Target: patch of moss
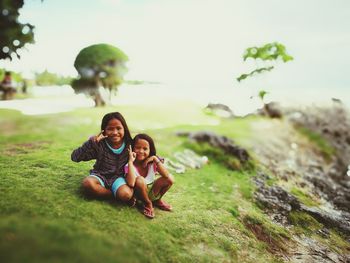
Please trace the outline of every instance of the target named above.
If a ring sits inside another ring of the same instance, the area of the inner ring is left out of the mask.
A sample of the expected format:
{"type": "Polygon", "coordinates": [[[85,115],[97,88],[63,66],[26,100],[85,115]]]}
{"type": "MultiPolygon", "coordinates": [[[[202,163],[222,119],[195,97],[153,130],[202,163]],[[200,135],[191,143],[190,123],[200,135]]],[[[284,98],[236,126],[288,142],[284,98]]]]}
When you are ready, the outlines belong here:
{"type": "Polygon", "coordinates": [[[349,251],[350,251],[350,243],[345,240],[345,236],[344,238],[341,233],[340,233],[335,230],[331,230],[330,232],[329,243],[330,248],[334,251],[341,254],[345,252],[345,253],[349,251]]]}
{"type": "Polygon", "coordinates": [[[286,238],[286,239],[290,239],[290,235],[288,231],[283,227],[274,223],[263,214],[257,213],[256,211],[252,210],[249,214],[244,217],[243,222],[245,223],[259,225],[263,225],[263,227],[267,230],[270,235],[277,239],[286,238]]]}
{"type": "Polygon", "coordinates": [[[254,214],[249,214],[245,216],[243,220],[245,223],[258,225],[262,225],[263,223],[262,219],[258,215],[254,214]]]}
{"type": "Polygon", "coordinates": [[[213,160],[224,165],[231,170],[235,170],[239,171],[246,170],[251,171],[255,169],[255,163],[253,160],[249,160],[245,162],[241,162],[239,159],[234,156],[226,154],[222,149],[217,148],[213,147],[207,143],[197,143],[185,142],[184,147],[192,149],[194,151],[199,154],[208,156],[210,160],[213,160]]]}
{"type": "Polygon", "coordinates": [[[236,205],[235,205],[230,209],[229,208],[229,212],[236,218],[239,217],[240,214],[238,210],[238,206],[236,205]]]}
{"type": "Polygon", "coordinates": [[[290,190],[291,194],[292,194],[298,198],[301,202],[307,206],[312,207],[319,206],[320,203],[316,201],[311,198],[299,188],[295,187],[292,187],[291,192],[290,190]]]}
{"type": "Polygon", "coordinates": [[[296,232],[300,234],[302,233],[306,235],[309,235],[313,233],[318,230],[322,229],[323,225],[320,223],[318,221],[308,214],[304,212],[295,211],[291,211],[293,212],[290,212],[288,218],[289,220],[295,227],[296,232]]]}
{"type": "Polygon", "coordinates": [[[335,151],[335,149],[327,142],[323,136],[305,127],[297,127],[297,130],[302,134],[305,136],[313,143],[317,146],[323,155],[326,159],[326,160],[330,160],[333,155],[334,155],[335,151]]]}
{"type": "Polygon", "coordinates": [[[273,224],[269,221],[265,219],[260,215],[256,213],[247,215],[243,219],[243,223],[260,242],[265,245],[261,249],[266,249],[273,254],[278,254],[286,250],[285,245],[285,240],[290,238],[288,232],[281,227],[273,224]]]}

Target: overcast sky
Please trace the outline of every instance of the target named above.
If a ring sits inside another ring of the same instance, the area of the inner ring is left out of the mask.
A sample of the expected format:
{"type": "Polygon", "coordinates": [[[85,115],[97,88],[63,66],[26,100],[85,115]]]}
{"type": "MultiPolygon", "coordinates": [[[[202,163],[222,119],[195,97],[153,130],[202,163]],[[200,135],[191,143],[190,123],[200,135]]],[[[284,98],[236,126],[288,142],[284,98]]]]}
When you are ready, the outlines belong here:
{"type": "Polygon", "coordinates": [[[1,62],[0,66],[27,73],[46,69],[62,74],[77,75],[73,65],[75,57],[81,49],[89,45],[99,43],[109,43],[121,49],[130,57],[128,79],[163,81],[186,89],[190,87],[197,91],[205,89],[212,92],[237,87],[251,88],[257,86],[281,94],[295,90],[304,91],[306,96],[317,96],[317,92],[335,97],[350,96],[350,1],[346,0],[263,0],[89,0],[43,0],[26,0],[25,5],[21,12],[21,21],[35,25],[35,43],[22,52],[22,59],[10,62],[1,62]],[[242,62],[242,55],[246,47],[265,44],[276,40],[285,45],[289,54],[296,58],[291,62],[277,64],[274,71],[239,84],[234,79],[242,73],[254,69],[254,62],[242,62]]]}

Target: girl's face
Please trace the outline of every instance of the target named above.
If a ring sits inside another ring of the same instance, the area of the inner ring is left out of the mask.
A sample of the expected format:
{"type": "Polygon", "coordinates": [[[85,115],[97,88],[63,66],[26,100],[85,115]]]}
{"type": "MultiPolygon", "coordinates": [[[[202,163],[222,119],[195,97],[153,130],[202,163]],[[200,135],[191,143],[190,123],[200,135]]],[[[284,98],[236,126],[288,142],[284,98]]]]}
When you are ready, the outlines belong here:
{"type": "Polygon", "coordinates": [[[109,121],[105,129],[104,134],[106,136],[108,136],[108,140],[112,143],[115,144],[119,144],[123,141],[124,135],[124,128],[122,124],[119,120],[114,118],[109,121]]]}
{"type": "Polygon", "coordinates": [[[136,154],[136,160],[141,161],[142,161],[148,158],[150,154],[150,147],[148,141],[147,141],[143,139],[138,139],[135,144],[134,147],[134,151],[136,154]]]}

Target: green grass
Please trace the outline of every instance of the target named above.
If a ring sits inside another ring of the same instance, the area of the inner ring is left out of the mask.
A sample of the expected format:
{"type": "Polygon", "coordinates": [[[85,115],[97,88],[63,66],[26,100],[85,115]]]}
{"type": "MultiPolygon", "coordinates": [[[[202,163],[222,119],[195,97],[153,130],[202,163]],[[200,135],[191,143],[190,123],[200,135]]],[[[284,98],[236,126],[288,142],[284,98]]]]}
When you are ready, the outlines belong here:
{"type": "Polygon", "coordinates": [[[178,112],[178,108],[138,107],[125,106],[121,107],[94,109],[82,109],[69,113],[35,116],[25,116],[15,111],[7,110],[0,110],[0,167],[1,174],[0,191],[0,254],[3,262],[194,262],[274,262],[280,259],[270,251],[265,243],[254,236],[244,223],[247,215],[263,224],[265,233],[270,233],[276,239],[289,237],[287,231],[271,223],[269,219],[252,201],[254,186],[251,179],[255,174],[255,164],[234,170],[226,164],[230,160],[218,152],[205,146],[197,151],[209,151],[210,164],[198,170],[189,170],[184,174],[175,175],[175,184],[164,198],[175,207],[172,213],[156,210],[156,219],[148,220],[138,211],[113,201],[102,201],[87,199],[81,193],[80,184],[94,162],[73,163],[70,159],[71,151],[79,146],[90,136],[99,132],[100,120],[105,113],[112,111],[121,111],[126,118],[133,136],[140,131],[148,133],[155,139],[158,153],[165,157],[171,157],[173,153],[189,146],[186,139],[175,135],[176,131],[210,130],[228,136],[238,142],[248,142],[250,133],[249,126],[254,118],[223,121],[220,126],[212,125],[220,121],[212,116],[205,116],[200,110],[185,104],[180,108],[189,113],[178,112]]]}
{"type": "Polygon", "coordinates": [[[316,133],[305,127],[297,127],[297,130],[306,137],[317,146],[326,159],[326,160],[330,160],[333,155],[334,155],[335,151],[334,147],[331,146],[320,134],[316,133]]]}
{"type": "Polygon", "coordinates": [[[291,223],[295,226],[296,233],[302,234],[309,235],[317,231],[318,230],[322,229],[323,225],[316,220],[305,212],[292,211],[289,215],[289,219],[291,223]]]}

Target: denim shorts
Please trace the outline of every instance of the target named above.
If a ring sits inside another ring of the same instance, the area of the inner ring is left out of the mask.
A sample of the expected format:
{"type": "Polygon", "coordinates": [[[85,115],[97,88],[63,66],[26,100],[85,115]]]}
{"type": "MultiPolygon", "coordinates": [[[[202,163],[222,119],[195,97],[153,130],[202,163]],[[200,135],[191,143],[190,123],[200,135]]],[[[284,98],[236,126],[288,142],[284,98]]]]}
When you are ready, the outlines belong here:
{"type": "Polygon", "coordinates": [[[95,174],[90,174],[89,177],[92,177],[97,179],[101,185],[102,186],[107,189],[111,190],[115,198],[116,198],[116,194],[120,186],[127,184],[125,178],[123,177],[119,177],[115,179],[110,188],[109,188],[101,177],[95,174]]]}

